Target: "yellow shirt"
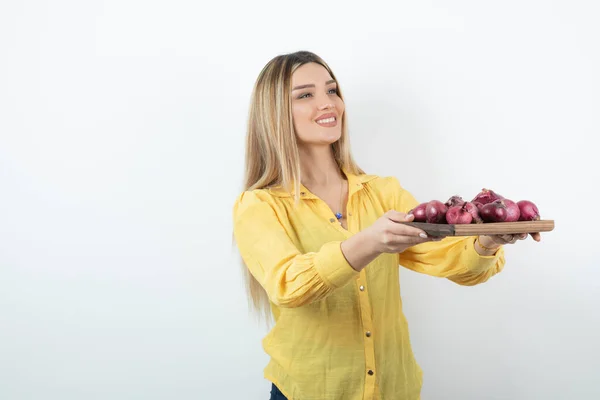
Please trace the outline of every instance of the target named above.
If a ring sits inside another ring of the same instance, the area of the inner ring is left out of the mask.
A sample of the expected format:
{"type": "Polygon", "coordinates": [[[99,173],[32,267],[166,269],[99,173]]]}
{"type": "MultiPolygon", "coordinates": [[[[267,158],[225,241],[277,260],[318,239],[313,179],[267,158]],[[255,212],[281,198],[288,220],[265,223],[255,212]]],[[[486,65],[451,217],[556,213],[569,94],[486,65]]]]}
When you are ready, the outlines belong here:
{"type": "Polygon", "coordinates": [[[422,372],[413,355],[407,323],[402,310],[399,280],[399,265],[425,274],[447,278],[461,285],[473,285],[484,282],[504,268],[504,249],[499,249],[494,256],[481,256],[474,249],[474,237],[448,237],[439,242],[429,242],[414,246],[399,254],[382,254],[359,273],[348,264],[340,249],[341,242],[369,226],[390,209],[406,213],[418,203],[410,193],[403,189],[396,178],[367,175],[353,175],[346,172],[349,188],[347,208],[347,230],[342,227],[327,204],[302,186],[301,202],[295,207],[293,195],[280,189],[263,189],[244,192],[236,199],[233,212],[234,234],[241,256],[251,272],[267,291],[276,323],[263,340],[263,348],[271,358],[264,371],[264,377],[278,386],[289,400],[369,400],[373,399],[416,400],[420,398],[422,372]]]}

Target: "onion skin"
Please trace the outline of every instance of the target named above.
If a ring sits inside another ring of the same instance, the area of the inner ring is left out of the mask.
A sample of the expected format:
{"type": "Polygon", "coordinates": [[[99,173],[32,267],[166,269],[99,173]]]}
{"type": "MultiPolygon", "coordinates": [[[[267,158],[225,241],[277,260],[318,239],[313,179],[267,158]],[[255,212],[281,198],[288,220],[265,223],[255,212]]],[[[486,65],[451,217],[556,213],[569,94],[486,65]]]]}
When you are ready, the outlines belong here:
{"type": "Polygon", "coordinates": [[[408,212],[408,214],[410,214],[414,215],[414,222],[426,222],[426,208],[428,203],[422,203],[417,206],[408,212]]]}
{"type": "Polygon", "coordinates": [[[446,220],[448,224],[470,224],[474,218],[471,214],[466,208],[467,203],[463,201],[463,205],[459,205],[451,206],[448,210],[446,214],[446,220]]]}
{"type": "Polygon", "coordinates": [[[516,203],[511,200],[507,199],[503,199],[502,202],[506,205],[507,211],[507,216],[504,222],[514,222],[519,221],[520,215],[521,215],[520,208],[516,203]]]}
{"type": "Polygon", "coordinates": [[[484,222],[505,222],[508,214],[506,205],[504,204],[503,200],[496,200],[482,206],[480,210],[480,214],[484,222]]]}
{"type": "Polygon", "coordinates": [[[449,208],[453,206],[461,205],[465,202],[461,196],[455,195],[451,197],[446,201],[445,205],[449,208]]]}
{"type": "Polygon", "coordinates": [[[471,202],[465,202],[464,206],[469,213],[471,214],[472,218],[472,222],[477,223],[482,223],[484,222],[481,217],[480,214],[478,207],[473,203],[471,202]]]}
{"type": "Polygon", "coordinates": [[[426,208],[426,223],[445,223],[447,219],[445,219],[448,208],[445,204],[438,200],[433,200],[428,202],[426,208]]]}
{"type": "Polygon", "coordinates": [[[540,216],[539,211],[537,207],[533,202],[526,200],[521,200],[516,203],[520,210],[520,216],[519,221],[536,221],[540,220],[540,216]]]}
{"type": "Polygon", "coordinates": [[[476,203],[480,203],[483,205],[490,203],[496,200],[503,199],[504,199],[504,197],[490,189],[483,188],[480,193],[479,192],[471,202],[476,203]]]}

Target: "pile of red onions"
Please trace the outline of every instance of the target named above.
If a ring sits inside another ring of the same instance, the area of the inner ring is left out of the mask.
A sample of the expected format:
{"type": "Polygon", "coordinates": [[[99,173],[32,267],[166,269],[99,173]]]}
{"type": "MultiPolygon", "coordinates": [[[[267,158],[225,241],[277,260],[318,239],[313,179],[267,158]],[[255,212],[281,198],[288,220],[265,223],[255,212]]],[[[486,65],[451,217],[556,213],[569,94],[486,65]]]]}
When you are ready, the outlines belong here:
{"type": "Polygon", "coordinates": [[[444,203],[438,200],[433,200],[420,204],[408,212],[414,215],[414,222],[424,222],[442,224],[462,224],[496,222],[537,221],[540,217],[537,206],[529,200],[522,200],[515,202],[489,189],[485,188],[470,201],[466,201],[461,197],[457,195],[452,196],[444,203]]]}

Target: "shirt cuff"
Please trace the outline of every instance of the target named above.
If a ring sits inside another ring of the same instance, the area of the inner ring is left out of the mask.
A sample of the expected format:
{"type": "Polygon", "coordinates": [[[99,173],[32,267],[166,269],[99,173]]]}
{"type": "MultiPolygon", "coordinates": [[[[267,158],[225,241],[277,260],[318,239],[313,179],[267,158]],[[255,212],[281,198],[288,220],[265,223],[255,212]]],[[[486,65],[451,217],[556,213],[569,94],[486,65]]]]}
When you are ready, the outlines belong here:
{"type": "Polygon", "coordinates": [[[503,246],[499,247],[497,251],[492,255],[481,255],[476,251],[475,246],[476,237],[474,237],[473,240],[469,240],[468,242],[466,254],[463,256],[467,259],[465,264],[471,266],[469,271],[476,272],[483,272],[496,265],[498,261],[503,254],[504,250],[503,246]]]}
{"type": "Polygon", "coordinates": [[[351,279],[357,276],[360,272],[355,270],[347,261],[341,250],[341,241],[336,241],[325,244],[316,255],[315,262],[316,270],[326,284],[334,288],[338,288],[343,286],[351,279]]]}

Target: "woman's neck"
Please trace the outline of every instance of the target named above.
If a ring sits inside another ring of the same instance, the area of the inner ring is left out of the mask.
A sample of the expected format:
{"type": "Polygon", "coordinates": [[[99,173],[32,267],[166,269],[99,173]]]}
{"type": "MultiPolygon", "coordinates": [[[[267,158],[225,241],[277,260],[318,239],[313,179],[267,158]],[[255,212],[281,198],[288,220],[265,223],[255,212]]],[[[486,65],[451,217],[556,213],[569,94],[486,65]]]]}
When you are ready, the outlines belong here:
{"type": "Polygon", "coordinates": [[[326,187],[333,184],[337,184],[344,178],[337,163],[334,158],[332,150],[330,146],[325,146],[319,147],[314,146],[310,147],[299,147],[302,180],[302,184],[308,187],[326,187]]]}

